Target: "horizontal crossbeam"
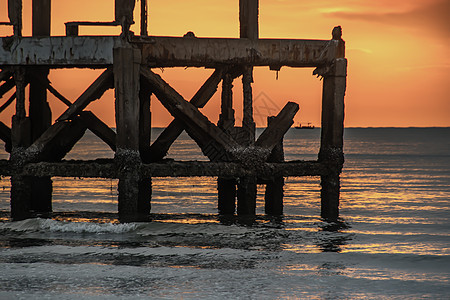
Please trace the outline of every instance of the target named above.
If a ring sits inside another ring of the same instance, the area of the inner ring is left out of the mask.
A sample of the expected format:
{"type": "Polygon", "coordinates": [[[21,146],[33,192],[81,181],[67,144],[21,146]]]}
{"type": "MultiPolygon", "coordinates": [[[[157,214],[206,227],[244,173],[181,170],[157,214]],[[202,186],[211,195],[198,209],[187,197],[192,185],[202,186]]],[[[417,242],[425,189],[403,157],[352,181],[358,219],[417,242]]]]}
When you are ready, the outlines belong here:
{"type": "MultiPolygon", "coordinates": [[[[150,67],[209,67],[213,68],[223,65],[243,64],[257,66],[269,66],[278,70],[281,66],[299,67],[315,67],[328,64],[336,57],[339,40],[267,39],[261,39],[253,40],[247,39],[176,37],[135,37],[131,42],[142,50],[142,63],[150,67]]],[[[17,65],[43,65],[55,68],[72,67],[104,67],[113,64],[113,48],[120,46],[122,42],[119,36],[78,36],[76,37],[32,37],[16,38],[6,37],[0,38],[0,66],[17,65]]]]}
{"type": "MultiPolygon", "coordinates": [[[[225,162],[210,162],[187,161],[183,162],[174,162],[142,164],[139,170],[142,177],[220,177],[232,177],[255,176],[261,178],[284,177],[307,176],[315,176],[326,175],[330,172],[325,164],[315,161],[294,161],[278,163],[263,163],[255,169],[245,167],[239,163],[225,162]]],[[[93,161],[67,161],[52,163],[48,162],[30,163],[26,165],[23,170],[23,175],[43,177],[47,176],[70,177],[97,178],[118,178],[118,172],[117,165],[111,160],[97,160],[93,161]]],[[[9,162],[4,160],[0,160],[0,175],[4,176],[8,176],[12,175],[11,167],[9,162]]]]}

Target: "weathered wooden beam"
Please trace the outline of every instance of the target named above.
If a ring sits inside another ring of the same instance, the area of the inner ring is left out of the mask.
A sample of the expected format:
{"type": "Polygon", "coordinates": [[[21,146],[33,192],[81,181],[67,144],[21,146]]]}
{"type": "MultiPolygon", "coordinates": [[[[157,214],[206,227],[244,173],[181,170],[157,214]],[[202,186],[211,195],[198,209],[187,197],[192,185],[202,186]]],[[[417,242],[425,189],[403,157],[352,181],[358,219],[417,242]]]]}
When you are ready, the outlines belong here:
{"type": "Polygon", "coordinates": [[[285,134],[292,125],[294,123],[293,119],[299,109],[299,104],[292,102],[288,102],[280,112],[263,132],[259,137],[254,146],[261,147],[267,149],[272,150],[283,138],[285,134]]]}
{"type": "MultiPolygon", "coordinates": [[[[246,176],[260,176],[261,178],[284,177],[309,176],[314,176],[327,175],[329,171],[326,165],[316,161],[295,161],[279,163],[263,163],[256,169],[250,169],[238,163],[226,162],[211,162],[187,161],[185,162],[173,162],[144,164],[139,167],[140,176],[145,178],[152,177],[214,177],[218,176],[223,177],[234,178],[246,176]]],[[[95,160],[93,161],[76,161],[46,162],[30,163],[25,165],[22,174],[28,176],[47,176],[97,178],[119,178],[119,173],[116,164],[111,160],[95,160]]],[[[7,176],[11,176],[11,170],[8,163],[4,161],[0,161],[0,175],[7,176]]]]}
{"type": "Polygon", "coordinates": [[[149,212],[151,188],[150,183],[146,178],[141,177],[138,169],[141,163],[140,153],[139,151],[142,145],[140,139],[142,135],[141,130],[141,115],[140,82],[140,50],[130,47],[114,48],[114,77],[117,137],[116,145],[117,149],[115,153],[115,163],[119,166],[118,201],[119,218],[121,222],[138,221],[145,220],[149,212]],[[141,208],[147,208],[142,212],[141,208]]]}
{"type": "Polygon", "coordinates": [[[147,10],[148,10],[147,0],[141,0],[141,20],[140,35],[143,36],[148,36],[148,28],[147,24],[148,14],[147,10]]]}
{"type": "Polygon", "coordinates": [[[107,68],[85,91],[56,121],[63,121],[68,120],[72,118],[77,115],[92,102],[98,99],[109,89],[114,87],[113,73],[112,68],[107,68]]]}
{"type": "MultiPolygon", "coordinates": [[[[221,65],[239,65],[268,66],[279,68],[283,66],[298,67],[316,67],[329,64],[336,58],[336,50],[339,44],[339,40],[306,40],[284,39],[261,39],[255,40],[245,39],[164,37],[150,37],[136,37],[134,44],[142,50],[142,63],[150,67],[208,67],[215,68],[221,65]]],[[[48,65],[54,68],[63,67],[103,67],[113,64],[112,48],[122,45],[120,37],[108,36],[81,36],[79,37],[26,37],[18,39],[13,39],[6,37],[0,38],[0,66],[19,65],[48,65]]]]}
{"type": "MultiPolygon", "coordinates": [[[[230,133],[234,133],[235,119],[233,105],[233,82],[234,78],[228,71],[223,75],[221,99],[221,111],[217,126],[226,132],[230,133]]],[[[222,215],[233,215],[236,210],[236,189],[237,180],[234,178],[226,178],[220,177],[217,179],[218,201],[218,212],[222,215]]]]}
{"type": "MultiPolygon", "coordinates": [[[[149,151],[145,156],[144,162],[158,161],[162,159],[167,153],[170,147],[184,130],[184,123],[180,120],[174,119],[152,144],[149,151]]],[[[223,69],[221,68],[215,70],[211,76],[205,82],[191,99],[189,102],[198,108],[202,108],[211,98],[217,90],[218,85],[222,79],[223,69]]]]}
{"type": "Polygon", "coordinates": [[[259,25],[258,21],[259,11],[259,0],[239,0],[239,10],[240,32],[240,38],[258,39],[259,35],[259,25]]]}
{"type": "Polygon", "coordinates": [[[346,87],[346,80],[347,60],[344,58],[338,58],[328,73],[324,74],[323,87],[322,109],[321,144],[319,154],[319,160],[327,164],[332,173],[321,177],[321,216],[326,219],[335,220],[339,217],[340,174],[344,162],[343,145],[344,121],[344,99],[346,87]]]}
{"type": "Polygon", "coordinates": [[[32,36],[50,36],[51,20],[51,0],[32,0],[32,36]]]}
{"type": "Polygon", "coordinates": [[[140,53],[138,49],[128,48],[116,48],[114,51],[114,77],[116,116],[117,140],[116,145],[118,149],[125,150],[129,150],[133,151],[135,155],[139,156],[139,127],[140,105],[139,101],[140,79],[140,53]]]}
{"type": "Polygon", "coordinates": [[[95,68],[97,67],[104,68],[113,63],[112,50],[116,44],[120,44],[120,38],[109,36],[90,36],[88,37],[23,37],[19,39],[13,39],[10,37],[4,37],[0,38],[0,66],[16,65],[31,66],[38,65],[47,66],[55,68],[62,67],[86,67],[95,68]]]}
{"type": "MultiPolygon", "coordinates": [[[[40,137],[42,133],[46,131],[51,126],[52,118],[52,113],[47,98],[47,90],[45,86],[41,85],[38,81],[31,79],[29,93],[29,114],[31,126],[31,130],[32,142],[40,137]]],[[[34,212],[43,213],[52,212],[52,195],[53,187],[51,177],[30,177],[31,187],[31,208],[34,212]]],[[[32,0],[32,35],[37,37],[40,36],[50,36],[51,24],[51,0],[32,0]]],[[[38,67],[31,70],[35,78],[40,78],[44,80],[48,79],[49,67],[38,67]]]]}
{"type": "Polygon", "coordinates": [[[174,67],[178,66],[201,67],[216,67],[221,64],[236,65],[269,66],[278,69],[283,66],[298,67],[311,67],[325,65],[329,63],[335,56],[335,49],[338,44],[332,41],[314,40],[263,39],[254,40],[246,39],[195,38],[158,37],[148,38],[153,40],[151,43],[142,43],[141,45],[143,52],[143,63],[151,67],[174,67]]]}
{"type": "Polygon", "coordinates": [[[209,121],[195,106],[188,102],[169,85],[158,75],[147,69],[141,67],[141,73],[152,87],[153,92],[172,115],[180,120],[185,124],[185,128],[188,133],[196,142],[200,147],[205,155],[212,160],[230,160],[232,150],[240,147],[229,135],[209,121]]]}
{"type": "Polygon", "coordinates": [[[122,32],[126,34],[127,35],[129,31],[130,25],[134,24],[133,13],[135,5],[136,0],[115,0],[115,19],[116,21],[121,23],[122,27],[122,32]]]}
{"type": "Polygon", "coordinates": [[[234,79],[231,74],[227,72],[223,76],[222,88],[221,99],[221,112],[219,116],[218,125],[220,128],[228,132],[234,128],[235,124],[235,112],[233,108],[233,81],[234,79]]]}
{"type": "Polygon", "coordinates": [[[74,161],[52,162],[46,162],[30,163],[26,165],[23,170],[23,174],[30,176],[36,176],[41,177],[45,176],[72,177],[95,178],[118,178],[117,167],[111,159],[106,161],[74,161]]]}
{"type": "Polygon", "coordinates": [[[22,36],[22,0],[8,0],[8,16],[10,20],[10,22],[13,26],[14,35],[17,36],[22,36]]]}
{"type": "Polygon", "coordinates": [[[28,76],[29,81],[30,85],[29,92],[29,115],[31,126],[31,135],[32,141],[36,140],[41,134],[51,126],[52,118],[52,113],[49,104],[47,100],[47,91],[46,87],[42,85],[38,82],[33,79],[36,78],[42,78],[44,81],[48,76],[49,72],[48,68],[44,67],[37,67],[27,72],[35,74],[32,77],[28,76]]]}
{"type": "MultiPolygon", "coordinates": [[[[274,177],[267,181],[266,185],[265,194],[265,214],[272,216],[279,216],[283,214],[284,181],[284,177],[274,177]]],[[[269,162],[284,162],[284,156],[283,137],[276,145],[273,149],[267,160],[269,162]]],[[[276,119],[276,117],[270,116],[267,120],[269,127],[276,119]]]]}
{"type": "Polygon", "coordinates": [[[252,90],[253,76],[253,67],[249,66],[245,66],[242,78],[243,92],[243,109],[242,130],[241,134],[244,135],[244,146],[251,146],[255,144],[255,139],[256,125],[253,118],[253,94],[252,90]]]}
{"type": "Polygon", "coordinates": [[[16,104],[15,113],[12,118],[12,142],[13,150],[18,149],[19,153],[21,148],[29,146],[31,141],[30,128],[30,124],[29,120],[26,116],[25,101],[25,89],[27,85],[25,75],[25,70],[20,67],[16,67],[14,71],[13,77],[15,82],[16,88],[16,104]]]}

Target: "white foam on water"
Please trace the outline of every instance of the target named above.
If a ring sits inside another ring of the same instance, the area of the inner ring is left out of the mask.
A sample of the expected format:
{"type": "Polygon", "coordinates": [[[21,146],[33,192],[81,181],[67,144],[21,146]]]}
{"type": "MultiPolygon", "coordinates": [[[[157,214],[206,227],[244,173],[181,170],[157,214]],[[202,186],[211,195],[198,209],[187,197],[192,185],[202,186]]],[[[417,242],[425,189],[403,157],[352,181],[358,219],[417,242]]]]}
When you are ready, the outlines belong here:
{"type": "Polygon", "coordinates": [[[136,223],[119,224],[105,223],[104,224],[83,222],[74,222],[60,221],[49,219],[44,219],[36,218],[34,219],[29,219],[22,221],[4,223],[0,224],[0,230],[8,230],[18,232],[27,232],[46,231],[53,232],[76,233],[93,233],[102,234],[111,233],[116,234],[134,231],[137,227],[136,223]]]}

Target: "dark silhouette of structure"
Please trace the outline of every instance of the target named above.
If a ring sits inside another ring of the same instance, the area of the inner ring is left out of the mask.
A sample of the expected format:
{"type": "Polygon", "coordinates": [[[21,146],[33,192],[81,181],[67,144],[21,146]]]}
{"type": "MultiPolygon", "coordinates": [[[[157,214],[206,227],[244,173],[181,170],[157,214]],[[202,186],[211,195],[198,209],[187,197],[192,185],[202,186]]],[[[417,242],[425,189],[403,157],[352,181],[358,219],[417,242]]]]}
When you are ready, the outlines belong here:
{"type": "Polygon", "coordinates": [[[137,36],[130,30],[136,0],[115,0],[115,19],[110,22],[66,22],[66,36],[50,36],[50,0],[33,0],[32,37],[22,37],[22,0],[8,0],[8,14],[10,21],[0,25],[13,26],[14,36],[0,37],[0,97],[15,87],[16,92],[0,106],[0,113],[15,100],[16,106],[11,128],[0,122],[0,137],[11,154],[9,161],[0,161],[0,176],[11,176],[11,214],[14,221],[30,217],[35,213],[52,212],[52,176],[119,178],[119,216],[121,221],[134,221],[145,220],[150,211],[151,178],[169,176],[218,176],[218,207],[221,214],[255,215],[257,182],[266,184],[266,214],[282,215],[284,176],[321,176],[322,217],[332,220],[338,219],[339,191],[339,178],[343,163],[343,127],[347,61],[340,27],[334,28],[331,40],[259,39],[258,28],[259,0],[239,0],[240,38],[198,38],[191,32],[182,37],[147,36],[147,0],[141,0],[141,34],[137,36]],[[269,66],[271,70],[278,70],[282,67],[316,67],[314,74],[323,77],[323,93],[320,153],[316,161],[284,161],[282,140],[285,133],[292,126],[294,117],[299,108],[297,104],[290,102],[275,116],[268,118],[268,128],[255,140],[252,87],[254,66],[269,66]],[[150,69],[163,67],[212,67],[214,71],[189,102],[150,69]],[[48,81],[49,70],[55,68],[87,68],[104,69],[103,73],[73,102],[65,98],[48,81]],[[78,161],[63,161],[64,157],[83,135],[88,128],[116,152],[113,160],[78,161]],[[184,129],[191,136],[210,160],[209,162],[176,162],[163,160],[167,150],[184,129]],[[85,110],[88,104],[102,96],[109,89],[115,89],[116,133],[91,112],[85,110]],[[175,118],[152,145],[150,142],[151,117],[150,95],[154,95],[175,118]],[[216,126],[199,111],[215,93],[222,81],[220,120],[216,126]],[[242,77],[243,89],[243,119],[241,127],[235,126],[233,103],[233,80],[242,77]],[[79,26],[122,26],[121,36],[79,36],[79,26]],[[52,125],[51,111],[47,101],[47,90],[69,107],[52,125]],[[30,86],[28,116],[25,107],[25,87],[30,86]]]}

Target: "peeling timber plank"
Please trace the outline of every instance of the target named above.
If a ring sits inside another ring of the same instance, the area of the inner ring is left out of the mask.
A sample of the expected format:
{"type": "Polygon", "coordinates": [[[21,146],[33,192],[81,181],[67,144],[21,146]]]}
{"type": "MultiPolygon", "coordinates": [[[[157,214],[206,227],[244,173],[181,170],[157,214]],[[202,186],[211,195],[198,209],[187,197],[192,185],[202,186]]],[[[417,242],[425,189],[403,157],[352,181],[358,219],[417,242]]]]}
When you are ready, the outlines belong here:
{"type": "MultiPolygon", "coordinates": [[[[336,51],[339,41],[335,40],[268,39],[262,39],[252,40],[244,38],[240,39],[222,38],[153,37],[138,37],[132,42],[142,50],[142,63],[150,67],[216,67],[220,65],[247,64],[245,65],[279,67],[283,66],[298,67],[315,67],[324,65],[331,62],[336,56],[336,51]]],[[[50,65],[55,68],[60,67],[104,67],[113,63],[113,48],[121,44],[120,37],[108,36],[80,36],[78,37],[34,37],[16,38],[6,37],[0,38],[0,65],[50,65]]]]}

